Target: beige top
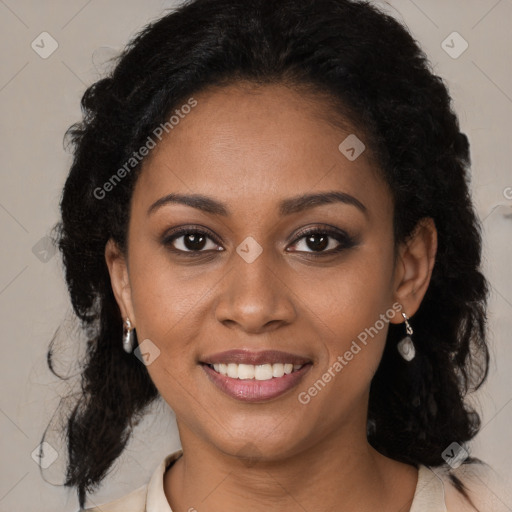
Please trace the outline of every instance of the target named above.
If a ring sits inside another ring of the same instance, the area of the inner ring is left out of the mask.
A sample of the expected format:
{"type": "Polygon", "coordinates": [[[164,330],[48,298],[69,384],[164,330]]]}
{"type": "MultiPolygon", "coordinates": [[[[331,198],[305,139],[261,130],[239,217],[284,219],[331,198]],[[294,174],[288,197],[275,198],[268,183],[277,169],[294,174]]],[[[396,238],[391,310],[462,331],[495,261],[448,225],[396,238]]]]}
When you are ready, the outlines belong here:
{"type": "MultiPolygon", "coordinates": [[[[440,468],[430,468],[420,464],[418,474],[418,480],[412,504],[409,512],[468,512],[476,510],[466,503],[448,480],[448,470],[440,468]]],[[[181,449],[165,457],[154,472],[148,483],[138,488],[125,496],[98,507],[85,509],[85,512],[173,512],[164,493],[163,480],[164,473],[183,453],[181,449]]],[[[508,501],[505,495],[504,486],[500,491],[495,487],[489,487],[488,472],[482,472],[482,466],[475,464],[466,464],[450,472],[459,477],[469,489],[473,501],[479,508],[479,512],[508,512],[512,509],[504,504],[512,506],[512,502],[508,501]]]]}

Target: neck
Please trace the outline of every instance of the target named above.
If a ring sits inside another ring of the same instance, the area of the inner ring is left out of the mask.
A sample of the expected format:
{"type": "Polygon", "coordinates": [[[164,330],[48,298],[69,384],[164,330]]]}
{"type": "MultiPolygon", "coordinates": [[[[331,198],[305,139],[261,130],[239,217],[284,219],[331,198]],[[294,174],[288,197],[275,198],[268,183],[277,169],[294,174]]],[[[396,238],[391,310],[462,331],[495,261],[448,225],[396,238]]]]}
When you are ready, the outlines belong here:
{"type": "Polygon", "coordinates": [[[282,512],[302,510],[340,510],[352,512],[409,510],[417,480],[417,469],[385,457],[371,447],[365,437],[361,439],[342,428],[336,435],[325,437],[319,442],[278,458],[260,454],[258,449],[249,443],[239,451],[250,456],[252,447],[259,458],[244,458],[228,455],[210,444],[204,443],[181,427],[180,434],[184,453],[164,476],[164,490],[172,509],[178,511],[198,511],[202,512],[251,510],[257,512],[278,509],[282,512]]]}

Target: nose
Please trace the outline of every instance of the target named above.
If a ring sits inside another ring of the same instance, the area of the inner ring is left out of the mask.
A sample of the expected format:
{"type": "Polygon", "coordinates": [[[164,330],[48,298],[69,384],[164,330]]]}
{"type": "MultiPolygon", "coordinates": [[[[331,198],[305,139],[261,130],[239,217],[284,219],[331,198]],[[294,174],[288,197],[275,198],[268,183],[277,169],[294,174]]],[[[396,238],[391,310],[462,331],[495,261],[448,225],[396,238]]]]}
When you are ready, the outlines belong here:
{"type": "Polygon", "coordinates": [[[293,292],[285,280],[285,273],[280,272],[269,253],[264,250],[255,260],[249,263],[237,254],[233,254],[233,262],[230,270],[219,285],[219,294],[215,306],[215,315],[217,320],[228,327],[241,329],[245,332],[255,334],[270,331],[292,323],[296,316],[296,309],[293,303],[293,292]]]}

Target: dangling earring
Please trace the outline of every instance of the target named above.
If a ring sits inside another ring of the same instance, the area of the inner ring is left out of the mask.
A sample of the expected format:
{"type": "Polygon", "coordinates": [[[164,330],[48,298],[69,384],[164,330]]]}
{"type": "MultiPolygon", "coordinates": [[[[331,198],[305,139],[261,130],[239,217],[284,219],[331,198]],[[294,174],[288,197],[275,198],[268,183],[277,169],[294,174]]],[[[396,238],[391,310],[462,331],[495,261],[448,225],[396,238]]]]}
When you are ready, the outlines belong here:
{"type": "Polygon", "coordinates": [[[414,333],[408,321],[407,315],[402,311],[401,313],[404,318],[405,322],[407,336],[405,337],[398,343],[397,348],[401,356],[407,361],[411,361],[415,356],[415,349],[414,344],[410,336],[414,333]]]}
{"type": "Polygon", "coordinates": [[[134,330],[129,319],[130,318],[126,318],[123,325],[123,348],[127,353],[131,353],[134,347],[134,341],[135,337],[134,334],[134,330]]]}

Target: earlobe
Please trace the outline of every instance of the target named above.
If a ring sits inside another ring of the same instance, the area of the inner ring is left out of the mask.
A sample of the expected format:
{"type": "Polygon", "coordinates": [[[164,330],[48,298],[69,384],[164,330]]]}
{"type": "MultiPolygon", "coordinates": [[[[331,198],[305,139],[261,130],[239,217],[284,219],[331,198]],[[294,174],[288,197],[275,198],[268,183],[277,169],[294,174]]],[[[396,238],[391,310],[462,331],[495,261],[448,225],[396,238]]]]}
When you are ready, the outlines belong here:
{"type": "Polygon", "coordinates": [[[112,289],[118,305],[120,309],[123,320],[129,318],[132,324],[135,325],[134,317],[131,299],[131,290],[128,271],[125,256],[113,240],[109,239],[105,247],[105,258],[109,273],[112,289]]]}
{"type": "MultiPolygon", "coordinates": [[[[420,220],[416,226],[410,238],[400,246],[396,270],[395,293],[396,300],[401,303],[405,312],[410,317],[416,313],[428,288],[434,266],[437,249],[437,231],[433,219],[429,217],[420,220]]],[[[395,315],[396,323],[400,323],[402,319],[395,315]]]]}

